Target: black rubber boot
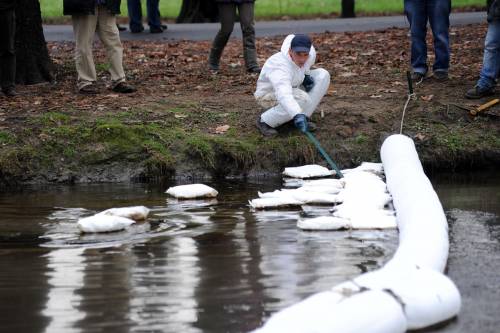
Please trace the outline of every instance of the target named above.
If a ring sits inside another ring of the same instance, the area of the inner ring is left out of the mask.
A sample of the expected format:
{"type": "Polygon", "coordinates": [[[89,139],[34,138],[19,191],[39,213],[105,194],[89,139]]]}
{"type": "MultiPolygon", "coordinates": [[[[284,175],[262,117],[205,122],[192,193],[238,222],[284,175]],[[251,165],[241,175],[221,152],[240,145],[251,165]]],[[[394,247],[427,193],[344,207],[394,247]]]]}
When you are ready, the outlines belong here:
{"type": "Polygon", "coordinates": [[[244,59],[247,70],[247,72],[252,73],[256,73],[256,74],[260,73],[261,69],[258,64],[257,62],[256,49],[244,48],[244,59]]]}
{"type": "Polygon", "coordinates": [[[218,48],[212,47],[209,55],[208,64],[209,69],[216,72],[219,71],[220,66],[219,68],[220,59],[222,54],[223,48],[218,48]]]}
{"type": "Polygon", "coordinates": [[[261,120],[260,115],[256,122],[256,125],[262,135],[266,137],[272,137],[277,135],[278,134],[277,130],[273,128],[261,120]]]}

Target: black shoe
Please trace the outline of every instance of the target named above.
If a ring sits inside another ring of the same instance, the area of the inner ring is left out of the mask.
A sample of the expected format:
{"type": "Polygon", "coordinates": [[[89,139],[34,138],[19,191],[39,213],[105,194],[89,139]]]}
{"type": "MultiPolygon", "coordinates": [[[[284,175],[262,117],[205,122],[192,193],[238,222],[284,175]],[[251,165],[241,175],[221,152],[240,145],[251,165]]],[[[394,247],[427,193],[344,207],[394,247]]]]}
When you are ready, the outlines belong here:
{"type": "Polygon", "coordinates": [[[2,89],[3,92],[6,97],[14,97],[18,95],[14,87],[8,87],[10,88],[6,88],[2,89]]]}
{"type": "Polygon", "coordinates": [[[260,74],[261,70],[261,68],[257,66],[253,66],[255,67],[248,68],[247,71],[248,73],[253,74],[260,74]]]}
{"type": "Polygon", "coordinates": [[[168,26],[165,24],[161,24],[160,26],[164,31],[168,29],[168,26]]]}
{"type": "Polygon", "coordinates": [[[150,33],[163,33],[164,31],[165,30],[160,27],[159,28],[157,27],[150,27],[150,33]]]}
{"type": "Polygon", "coordinates": [[[477,85],[471,89],[468,90],[465,94],[465,98],[470,99],[479,99],[483,97],[490,96],[494,94],[494,88],[487,89],[481,88],[477,85]]]}
{"type": "Polygon", "coordinates": [[[219,64],[217,63],[210,63],[209,61],[208,66],[209,70],[213,73],[218,73],[219,71],[219,64]]]}
{"type": "Polygon", "coordinates": [[[277,135],[278,134],[277,130],[266,124],[265,122],[261,121],[260,117],[259,117],[256,122],[256,125],[262,135],[266,137],[272,137],[277,135]]]}
{"type": "Polygon", "coordinates": [[[448,76],[448,72],[444,71],[437,71],[433,73],[433,78],[438,81],[441,82],[447,81],[449,77],[448,76]]]}
{"type": "Polygon", "coordinates": [[[140,33],[144,31],[144,27],[142,27],[138,29],[134,29],[130,28],[131,33],[140,33]]]}
{"type": "Polygon", "coordinates": [[[123,27],[118,24],[116,24],[118,30],[121,31],[125,31],[128,29],[125,27],[123,27]]]}
{"type": "Polygon", "coordinates": [[[137,91],[138,90],[134,87],[125,83],[126,82],[120,82],[115,86],[111,89],[115,92],[122,93],[132,93],[137,91]]]}
{"type": "Polygon", "coordinates": [[[422,82],[424,79],[426,74],[418,72],[413,72],[411,75],[411,80],[414,82],[422,82]]]}
{"type": "Polygon", "coordinates": [[[89,95],[94,95],[99,93],[99,90],[96,84],[89,84],[79,89],[78,91],[80,94],[89,95]]]}

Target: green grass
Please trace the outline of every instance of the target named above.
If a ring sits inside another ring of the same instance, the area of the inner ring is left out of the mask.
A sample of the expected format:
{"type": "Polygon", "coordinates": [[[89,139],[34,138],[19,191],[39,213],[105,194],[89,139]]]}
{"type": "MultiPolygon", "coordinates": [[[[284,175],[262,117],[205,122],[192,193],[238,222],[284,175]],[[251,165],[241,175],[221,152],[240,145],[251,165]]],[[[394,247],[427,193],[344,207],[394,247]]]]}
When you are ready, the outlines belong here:
{"type": "MultiPolygon", "coordinates": [[[[326,14],[339,13],[341,0],[257,0],[255,10],[257,18],[275,17],[284,16],[306,16],[326,14]]],[[[356,11],[366,13],[401,13],[403,9],[403,0],[356,0],[356,11]]],[[[62,16],[62,6],[63,0],[40,0],[42,16],[47,19],[54,19],[62,16]]],[[[160,2],[160,10],[162,17],[169,18],[173,18],[177,17],[181,6],[182,0],[165,0],[160,2]]],[[[453,0],[451,5],[455,8],[471,6],[485,6],[486,0],[453,0]]],[[[123,16],[127,16],[127,10],[126,1],[122,0],[121,10],[123,16]]],[[[145,7],[146,1],[143,1],[143,13],[146,14],[145,7]]]]}
{"type": "Polygon", "coordinates": [[[7,132],[1,131],[0,132],[0,146],[2,145],[6,145],[11,144],[16,142],[15,137],[11,134],[7,132]]]}

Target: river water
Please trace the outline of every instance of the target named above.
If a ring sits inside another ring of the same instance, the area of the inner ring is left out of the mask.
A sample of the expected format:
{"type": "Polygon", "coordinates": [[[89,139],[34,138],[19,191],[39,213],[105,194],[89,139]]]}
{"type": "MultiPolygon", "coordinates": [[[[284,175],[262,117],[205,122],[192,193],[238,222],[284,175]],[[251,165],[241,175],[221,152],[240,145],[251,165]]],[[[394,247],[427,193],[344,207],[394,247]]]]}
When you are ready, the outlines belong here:
{"type": "MultiPolygon", "coordinates": [[[[397,247],[398,235],[396,230],[381,231],[304,232],[297,229],[296,222],[300,210],[254,211],[249,209],[247,201],[257,196],[257,191],[270,191],[281,187],[280,179],[269,179],[258,182],[227,181],[207,184],[219,189],[218,201],[177,201],[169,198],[163,193],[171,184],[120,184],[36,187],[13,193],[0,193],[0,332],[246,332],[258,327],[274,312],[363,272],[378,268],[389,260],[397,247]],[[143,204],[152,209],[149,220],[122,232],[94,235],[80,235],[76,227],[77,219],[108,208],[143,204]]],[[[470,176],[435,175],[432,179],[449,218],[451,247],[448,273],[457,284],[463,296],[463,310],[457,320],[428,332],[498,332],[500,301],[500,176],[489,173],[470,176]]]]}

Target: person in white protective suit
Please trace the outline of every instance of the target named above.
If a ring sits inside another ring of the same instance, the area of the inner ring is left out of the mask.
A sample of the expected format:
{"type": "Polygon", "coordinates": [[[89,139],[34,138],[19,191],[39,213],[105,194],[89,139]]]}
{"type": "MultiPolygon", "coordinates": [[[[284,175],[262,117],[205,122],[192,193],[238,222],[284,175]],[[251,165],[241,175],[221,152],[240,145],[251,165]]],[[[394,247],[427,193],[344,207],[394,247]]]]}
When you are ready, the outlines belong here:
{"type": "Polygon", "coordinates": [[[315,124],[309,121],[313,113],[328,89],[330,82],[330,74],[324,69],[311,69],[315,62],[316,52],[311,40],[306,34],[288,35],[282,44],[281,52],[274,54],[265,62],[257,82],[257,87],[254,95],[259,105],[267,110],[257,119],[257,127],[264,136],[273,136],[278,133],[276,128],[292,120],[295,126],[303,132],[315,130],[315,124]]]}

